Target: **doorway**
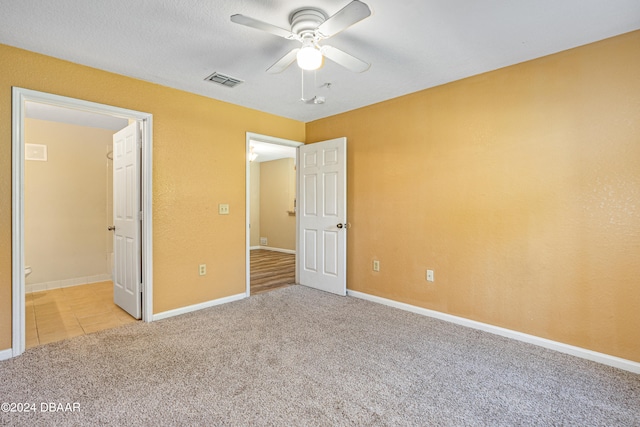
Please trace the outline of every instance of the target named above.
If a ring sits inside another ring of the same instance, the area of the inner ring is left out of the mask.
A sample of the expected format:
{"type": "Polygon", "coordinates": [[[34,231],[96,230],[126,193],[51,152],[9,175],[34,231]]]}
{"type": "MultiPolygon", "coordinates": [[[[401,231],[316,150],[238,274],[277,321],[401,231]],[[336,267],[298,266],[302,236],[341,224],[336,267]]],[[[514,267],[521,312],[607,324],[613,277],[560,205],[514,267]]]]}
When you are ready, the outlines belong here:
{"type": "MultiPolygon", "coordinates": [[[[27,102],[50,107],[60,107],[73,110],[79,114],[88,113],[124,120],[125,125],[130,122],[138,122],[142,130],[141,149],[141,183],[140,188],[141,212],[141,235],[142,269],[141,273],[142,291],[142,317],[144,321],[151,321],[152,313],[152,301],[151,202],[151,176],[152,118],[150,114],[39,92],[13,87],[13,104],[12,165],[13,191],[12,206],[13,224],[12,228],[13,234],[12,248],[13,260],[12,266],[13,272],[12,283],[13,297],[12,306],[13,310],[12,347],[13,357],[21,354],[25,348],[25,318],[27,314],[25,307],[25,175],[25,141],[25,120],[27,102]]],[[[96,293],[103,296],[108,287],[103,284],[95,289],[96,293]]],[[[105,159],[108,153],[104,152],[105,159]]]]}
{"type": "Polygon", "coordinates": [[[113,232],[107,229],[113,222],[113,136],[130,124],[128,119],[115,117],[33,102],[25,102],[25,163],[24,167],[25,265],[30,274],[25,274],[25,330],[26,348],[70,338],[130,323],[135,320],[114,304],[113,279],[113,232]]]}
{"type": "Polygon", "coordinates": [[[297,148],[304,143],[251,133],[247,133],[246,140],[247,163],[246,168],[246,203],[247,207],[246,228],[246,295],[253,295],[296,283],[296,275],[295,263],[297,244],[296,193],[297,179],[297,148]]]}

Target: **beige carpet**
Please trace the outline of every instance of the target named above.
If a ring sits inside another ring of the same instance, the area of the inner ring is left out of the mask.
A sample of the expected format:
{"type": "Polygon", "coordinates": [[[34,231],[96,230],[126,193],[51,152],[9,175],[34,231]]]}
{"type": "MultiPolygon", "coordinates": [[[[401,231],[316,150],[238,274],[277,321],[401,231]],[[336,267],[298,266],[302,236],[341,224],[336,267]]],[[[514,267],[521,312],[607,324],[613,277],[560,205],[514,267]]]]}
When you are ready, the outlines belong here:
{"type": "Polygon", "coordinates": [[[530,345],[353,298],[334,296],[297,285],[265,293],[248,299],[149,324],[139,323],[30,349],[22,357],[0,362],[0,402],[35,403],[36,413],[0,413],[0,425],[230,425],[304,425],[519,426],[523,425],[640,426],[640,376],[530,345]],[[41,402],[64,405],[77,403],[79,412],[41,412],[41,402]]]}

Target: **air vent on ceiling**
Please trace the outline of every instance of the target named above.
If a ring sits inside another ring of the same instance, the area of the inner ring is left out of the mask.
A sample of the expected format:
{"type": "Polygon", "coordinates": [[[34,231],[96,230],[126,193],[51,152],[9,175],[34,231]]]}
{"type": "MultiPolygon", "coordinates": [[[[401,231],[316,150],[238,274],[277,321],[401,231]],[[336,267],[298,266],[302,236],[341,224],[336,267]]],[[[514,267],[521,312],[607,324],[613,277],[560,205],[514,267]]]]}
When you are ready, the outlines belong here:
{"type": "Polygon", "coordinates": [[[215,72],[209,76],[205,78],[206,81],[210,81],[224,86],[232,88],[244,82],[239,79],[219,73],[215,72]]]}

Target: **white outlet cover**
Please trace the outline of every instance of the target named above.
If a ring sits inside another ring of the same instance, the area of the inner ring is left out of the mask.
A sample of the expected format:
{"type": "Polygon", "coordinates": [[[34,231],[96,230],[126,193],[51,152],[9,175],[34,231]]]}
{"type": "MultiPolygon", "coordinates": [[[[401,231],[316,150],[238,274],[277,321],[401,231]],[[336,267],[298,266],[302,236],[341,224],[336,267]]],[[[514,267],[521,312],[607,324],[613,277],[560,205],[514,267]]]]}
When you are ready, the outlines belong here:
{"type": "Polygon", "coordinates": [[[219,214],[224,215],[225,215],[229,214],[230,210],[229,209],[229,204],[219,204],[219,214]]]}

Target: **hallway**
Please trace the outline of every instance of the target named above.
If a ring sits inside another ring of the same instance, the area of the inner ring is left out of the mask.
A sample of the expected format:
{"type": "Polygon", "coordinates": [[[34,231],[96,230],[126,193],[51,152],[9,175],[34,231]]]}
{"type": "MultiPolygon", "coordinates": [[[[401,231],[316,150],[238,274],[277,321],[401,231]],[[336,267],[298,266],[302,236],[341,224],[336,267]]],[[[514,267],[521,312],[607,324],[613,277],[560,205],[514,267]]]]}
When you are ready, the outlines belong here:
{"type": "Polygon", "coordinates": [[[250,278],[250,294],[254,295],[295,284],[295,254],[291,254],[263,249],[250,250],[250,261],[251,265],[250,278]]]}

